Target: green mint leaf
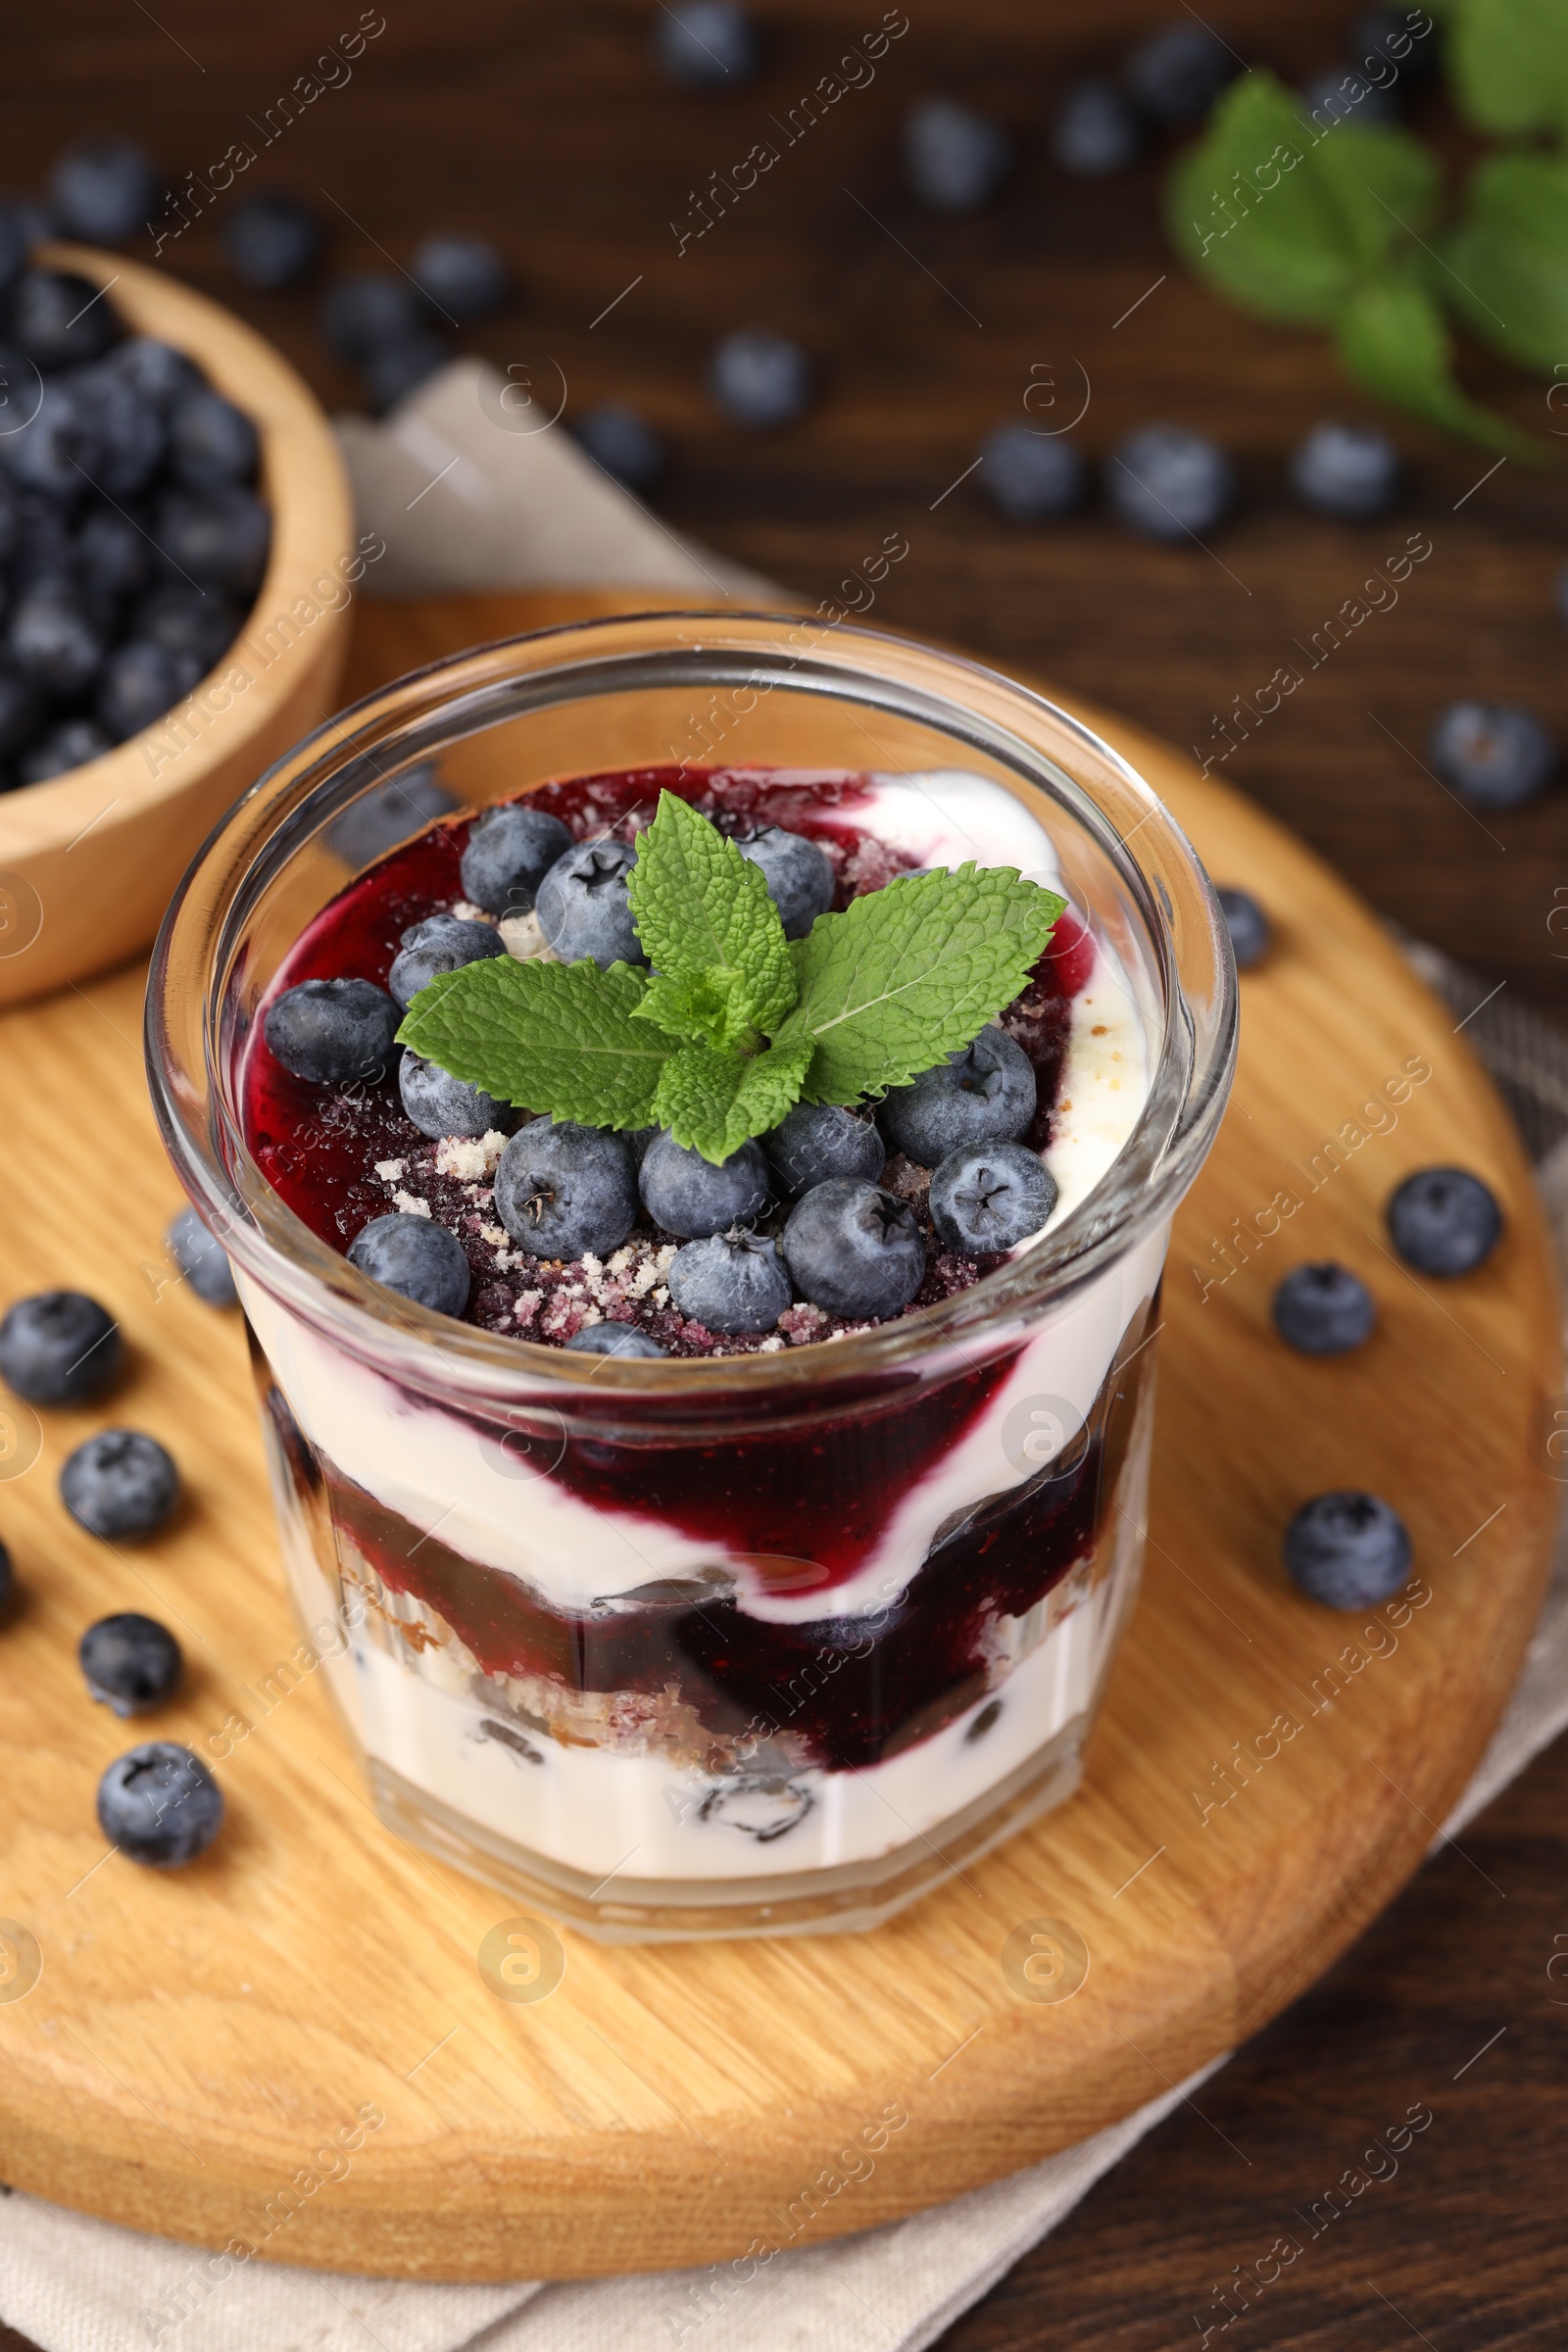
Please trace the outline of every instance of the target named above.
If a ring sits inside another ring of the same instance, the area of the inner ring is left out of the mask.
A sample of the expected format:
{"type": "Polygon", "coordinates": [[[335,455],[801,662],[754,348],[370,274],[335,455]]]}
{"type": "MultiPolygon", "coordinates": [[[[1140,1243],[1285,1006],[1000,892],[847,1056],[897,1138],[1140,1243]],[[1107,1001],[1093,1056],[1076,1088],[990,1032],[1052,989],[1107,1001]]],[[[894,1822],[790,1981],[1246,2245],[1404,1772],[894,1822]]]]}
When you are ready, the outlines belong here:
{"type": "Polygon", "coordinates": [[[1534,466],[1551,463],[1550,447],[1470,399],[1453,375],[1450,338],[1441,309],[1426,287],[1409,274],[1365,285],[1349,302],[1340,321],[1338,342],[1341,359],[1350,373],[1374,393],[1417,417],[1534,466]]]}
{"type": "Polygon", "coordinates": [[[593,962],[519,961],[507,955],[466,965],[434,979],[412,1000],[397,1039],[442,1068],[509,1102],[588,1125],[624,1129],[650,1124],[662,1070],[676,1049],[656,1026],[633,1019],[649,984],[644,974],[618,963],[602,972],[593,962]]]}
{"type": "Polygon", "coordinates": [[[632,914],[644,952],[661,976],[693,980],[711,971],[733,969],[744,976],[751,1026],[770,1035],[795,1003],[793,975],[782,926],[760,868],[742,857],[735,845],[682,799],[663,791],[655,819],[639,838],[636,860],[627,879],[632,914]]]}
{"type": "Polygon", "coordinates": [[[1431,281],[1478,338],[1523,367],[1550,375],[1568,356],[1568,163],[1560,155],[1513,154],[1489,158],[1471,174],[1458,225],[1441,247],[1447,273],[1431,281]]]}
{"type": "Polygon", "coordinates": [[[808,936],[793,945],[801,1001],[775,1037],[775,1052],[808,1039],[814,1048],[800,1093],[807,1101],[848,1104],[906,1082],[973,1040],[982,1026],[1020,993],[1066,902],[1007,868],[976,868],[967,862],[958,871],[905,878],[858,899],[841,915],[819,918],[808,936]]]}
{"type": "Polygon", "coordinates": [[[803,1038],[752,1057],[696,1043],[683,1046],[664,1066],[651,1115],[683,1145],[718,1165],[750,1138],[775,1126],[800,1097],[802,1080],[814,1053],[814,1040],[803,1038]]]}
{"type": "Polygon", "coordinates": [[[1559,0],[1459,0],[1452,13],[1447,41],[1448,74],[1459,109],[1477,129],[1504,135],[1568,130],[1568,16],[1559,0]]]}
{"type": "Polygon", "coordinates": [[[746,975],[733,966],[714,968],[694,977],[677,978],[661,974],[653,977],[634,1017],[651,1021],[679,1041],[704,1043],[721,1051],[755,1053],[762,1043],[753,1020],[751,987],[746,975]]]}

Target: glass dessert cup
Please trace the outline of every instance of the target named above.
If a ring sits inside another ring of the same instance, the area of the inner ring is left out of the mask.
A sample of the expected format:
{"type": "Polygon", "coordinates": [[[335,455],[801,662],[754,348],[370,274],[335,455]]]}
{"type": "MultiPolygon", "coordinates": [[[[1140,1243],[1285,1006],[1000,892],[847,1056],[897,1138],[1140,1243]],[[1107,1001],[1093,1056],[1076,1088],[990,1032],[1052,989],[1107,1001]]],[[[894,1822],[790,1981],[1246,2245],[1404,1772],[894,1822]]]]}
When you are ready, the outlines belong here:
{"type": "Polygon", "coordinates": [[[196,1205],[230,1250],[246,1310],[290,1587],[387,1824],[480,1878],[604,1940],[855,1931],[880,1923],[1069,1794],[1141,1569],[1160,1279],[1171,1218],[1222,1118],[1234,1062],[1237,1001],[1227,933],[1200,864],[1160,802],[1116,754],[1066,714],[993,672],[904,640],[779,615],[657,614],[584,623],[480,649],[407,677],[329,722],[262,779],[210,838],[170,910],[155,955],[147,1008],[150,1082],[168,1149],[196,1205]],[[949,1299],[823,1345],[684,1361],[579,1354],[437,1316],[371,1283],[284,1205],[246,1145],[243,1069],[268,991],[303,929],[361,872],[344,814],[431,759],[463,804],[483,807],[567,775],[675,763],[916,776],[958,830],[975,795],[1008,794],[1042,827],[1074,914],[1092,931],[1143,1042],[1147,1088],[1106,1173],[1041,1237],[949,1299]]]}

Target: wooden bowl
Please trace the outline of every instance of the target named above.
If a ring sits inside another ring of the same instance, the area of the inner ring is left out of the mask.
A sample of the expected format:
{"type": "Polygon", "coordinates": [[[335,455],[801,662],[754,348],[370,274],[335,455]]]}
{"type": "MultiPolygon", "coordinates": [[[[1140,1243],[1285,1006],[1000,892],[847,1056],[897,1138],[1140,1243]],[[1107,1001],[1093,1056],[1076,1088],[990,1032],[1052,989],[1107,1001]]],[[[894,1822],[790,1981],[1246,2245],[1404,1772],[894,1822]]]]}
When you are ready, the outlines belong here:
{"type": "Polygon", "coordinates": [[[273,515],[270,559],[255,604],[236,644],[163,722],[63,776],[0,795],[0,1004],[32,998],[112,964],[150,942],[183,868],[222,811],[269,764],[330,710],[346,648],[356,556],[350,489],[327,420],[308,389],[273,348],[230,314],[159,270],[88,248],[53,243],[38,258],[105,285],[124,324],[189,352],[211,382],[254,418],[263,443],[260,488],[273,515]]]}

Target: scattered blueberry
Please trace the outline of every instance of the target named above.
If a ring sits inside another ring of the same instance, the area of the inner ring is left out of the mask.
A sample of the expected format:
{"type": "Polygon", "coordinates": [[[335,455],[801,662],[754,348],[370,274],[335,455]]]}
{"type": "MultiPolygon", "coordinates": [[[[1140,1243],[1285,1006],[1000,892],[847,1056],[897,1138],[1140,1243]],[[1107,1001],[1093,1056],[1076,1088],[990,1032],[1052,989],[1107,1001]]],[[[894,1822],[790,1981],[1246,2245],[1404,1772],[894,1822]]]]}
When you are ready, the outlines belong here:
{"type": "Polygon", "coordinates": [[[369,405],[376,415],[385,415],[448,364],[451,355],[443,344],[429,333],[422,332],[376,348],[360,364],[369,405]]]}
{"type": "Polygon", "coordinates": [[[761,1141],[769,1163],[784,1190],[792,1199],[832,1178],[850,1178],[875,1183],[882,1173],[886,1155],[881,1134],[870,1120],[840,1106],[797,1103],[761,1141]]]}
{"type": "Polygon", "coordinates": [[[371,1279],[416,1303],[450,1316],[460,1316],[467,1302],[471,1278],[467,1258],[457,1236],[428,1216],[394,1211],[373,1219],[360,1231],[346,1253],[351,1263],[371,1279]]]}
{"type": "Polygon", "coordinates": [[[1374,427],[1328,421],[1317,425],[1292,454],[1289,470],[1292,487],[1305,505],[1320,513],[1344,519],[1371,519],[1389,512],[1399,494],[1402,470],[1398,452],[1389,438],[1374,427]]]}
{"type": "Polygon", "coordinates": [[[609,839],[574,845],[552,864],[538,886],[536,907],[541,933],[554,954],[563,963],[591,958],[603,969],[617,961],[641,966],[647,961],[634,927],[627,889],[627,875],[636,856],[632,846],[609,839]]]}
{"type": "Polygon", "coordinates": [[[433,978],[476,961],[505,956],[506,950],[498,931],[487,923],[439,912],[403,930],[400,951],[390,968],[387,986],[391,994],[405,1009],[433,978]]]}
{"type": "Polygon", "coordinates": [[[742,856],[760,869],[788,939],[805,938],[818,915],[830,909],[835,888],[835,870],[825,851],[815,842],[772,824],[734,839],[742,856]]]}
{"type": "Polygon", "coordinates": [[[1146,117],[1162,125],[1179,126],[1201,121],[1222,89],[1242,69],[1241,62],[1221,40],[1200,24],[1177,22],[1140,42],[1123,68],[1123,84],[1146,117]]]}
{"type": "Polygon", "coordinates": [[[989,1024],[969,1047],[958,1050],[908,1084],[889,1090],[878,1109],[878,1123],[889,1146],[919,1165],[934,1168],[960,1145],[1018,1140],[1028,1128],[1038,1104],[1035,1068],[1017,1043],[996,1024],[989,1024]]]}
{"type": "Polygon", "coordinates": [[[573,837],[560,818],[528,806],[505,806],[492,808],[473,820],[461,862],[461,880],[465,898],[500,917],[533,908],[540,884],[555,862],[573,848],[573,837]]]}
{"type": "Polygon", "coordinates": [[[1201,534],[1219,522],[1233,504],[1236,484],[1230,461],[1213,442],[1178,425],[1154,424],[1132,434],[1112,455],[1105,471],[1105,487],[1110,504],[1120,519],[1142,535],[1160,541],[1178,541],[1201,534]]]}
{"type": "MultiPolygon", "coordinates": [[[[333,851],[357,871],[426,826],[452,811],[461,804],[441,783],[434,762],[420,762],[366,790],[328,825],[326,837],[333,851]]],[[[472,900],[475,894],[465,884],[465,895],[472,900]]]]}
{"type": "Polygon", "coordinates": [[[166,1234],[166,1244],[193,1292],[207,1304],[221,1309],[238,1304],[238,1295],[228,1257],[218,1240],[193,1207],[187,1206],[172,1220],[166,1234]]]}
{"type": "Polygon", "coordinates": [[[1269,950],[1272,933],[1268,917],[1256,900],[1248,893],[1234,887],[1218,886],[1215,894],[1227,926],[1238,970],[1250,970],[1260,964],[1269,950]]]}
{"type": "Polygon", "coordinates": [[[604,470],[633,492],[647,492],[656,484],[666,468],[667,451],[661,435],[639,411],[624,403],[609,400],[587,410],[572,428],[579,443],[604,470]]]}
{"type": "Polygon", "coordinates": [[[103,668],[95,704],[97,717],[113,741],[124,741],[154,723],[196,685],[203,673],[195,656],[172,653],[154,642],[131,640],[110,655],[103,668]]]}
{"type": "Polygon", "coordinates": [[[1302,109],[1319,126],[1332,127],[1346,122],[1384,126],[1398,121],[1400,109],[1395,89],[1370,82],[1354,72],[1337,68],[1313,76],[1301,89],[1298,100],[1302,109]]]}
{"type": "Polygon", "coordinates": [[[638,1327],[620,1322],[606,1320],[582,1329],[566,1343],[567,1350],[591,1354],[632,1358],[663,1358],[667,1351],[638,1327]]]}
{"type": "Polygon", "coordinates": [[[141,1539],[154,1533],[168,1521],[179,1499],[180,1482],[174,1462],[163,1446],[141,1432],[113,1429],[97,1433],[70,1453],[60,1473],[60,1494],[71,1515],[89,1532],[107,1541],[141,1539]]]}
{"type": "Polygon", "coordinates": [[[148,221],[159,194],[159,178],[151,159],[140,146],[123,137],[105,137],[73,145],[59,158],[49,178],[48,193],[62,232],[89,244],[123,246],[148,221]]]}
{"type": "Polygon", "coordinates": [[[765,326],[752,326],[733,331],[716,345],[710,361],[709,385],[715,403],[738,424],[761,432],[791,423],[807,410],[813,388],[813,368],[805,350],[792,339],[765,326]]]}
{"type": "Polygon", "coordinates": [[[0,1376],[16,1395],[35,1404],[81,1404],[99,1396],[117,1376],[123,1355],[120,1327],[101,1304],[85,1295],[70,1291],[51,1291],[15,1301],[0,1322],[0,1376]]]}
{"type": "Polygon", "coordinates": [[[1535,713],[1521,707],[1463,701],[1448,705],[1435,723],[1428,744],[1434,769],[1463,798],[1487,808],[1512,808],[1536,796],[1553,776],[1558,763],[1558,747],[1535,713]]]}
{"type": "Polygon", "coordinates": [[[541,1118],[524,1125],[508,1143],[494,1177],[494,1203],[504,1228],[517,1246],[539,1258],[572,1261],[589,1252],[604,1258],[620,1246],[631,1230],[638,1212],[637,1171],[634,1157],[623,1138],[612,1132],[541,1118]]]}
{"type": "Polygon", "coordinates": [[[643,1157],[639,1178],[640,1199],[649,1215],[665,1230],[687,1240],[704,1238],[752,1221],[764,1206],[770,1192],[768,1162],[759,1143],[748,1141],[716,1167],[694,1150],[682,1148],[666,1130],[656,1136],[643,1157]]]}
{"type": "Polygon", "coordinates": [[[405,1113],[421,1133],[435,1140],[453,1136],[478,1138],[490,1133],[512,1134],[520,1122],[522,1112],[406,1049],[399,1068],[399,1088],[405,1113]]]}
{"type": "Polygon", "coordinates": [[[392,1061],[401,1009],[392,996],[366,979],[310,979],[282,993],[268,1010],[263,1028],[267,1044],[279,1062],[294,1075],[315,1085],[340,1085],[383,1074],[392,1061]]]}
{"type": "Polygon", "coordinates": [[[183,1661],[177,1641],[161,1623],[137,1612],[122,1612],[98,1620],[85,1631],[78,1645],[78,1658],[92,1698],[122,1717],[151,1710],[169,1700],[179,1684],[183,1661]]]}
{"type": "Polygon", "coordinates": [[[335,356],[353,365],[362,365],[377,350],[419,338],[427,332],[428,320],[417,288],[405,276],[386,271],[368,271],[342,278],[328,289],[319,306],[318,322],[322,338],[335,356]]]}
{"type": "Polygon", "coordinates": [[[133,636],[156,643],[174,654],[192,656],[199,662],[202,673],[213,666],[236,637],[243,617],[239,610],[219,593],[176,582],[156,588],[133,608],[129,624],[133,636]]]}
{"type": "Polygon", "coordinates": [[[1275,1327],[1283,1341],[1294,1349],[1315,1355],[1334,1355],[1358,1348],[1368,1340],[1376,1324],[1376,1307],[1371,1292],[1356,1275],[1335,1262],[1298,1265],[1280,1284],[1274,1294],[1271,1310],[1275,1327]]]}
{"type": "Polygon", "coordinates": [[[198,367],[184,352],[157,338],[136,334],[114,346],[105,364],[125,378],[136,392],[162,414],[168,414],[181,396],[200,387],[204,380],[198,367]]]}
{"type": "Polygon", "coordinates": [[[25,267],[35,238],[34,229],[25,202],[0,198],[0,294],[12,285],[25,267]]]}
{"type": "Polygon", "coordinates": [[[296,198],[278,190],[263,190],[234,207],[221,221],[220,234],[230,264],[243,283],[263,291],[296,286],[308,278],[318,264],[325,238],[319,218],[296,198]]]}
{"type": "Polygon", "coordinates": [[[803,1297],[825,1310],[853,1319],[880,1319],[896,1314],[913,1298],[925,1276],[925,1254],[914,1213],[907,1202],[870,1183],[835,1177],[808,1192],[791,1213],[780,1244],[792,1278],[803,1297]]]}
{"type": "Polygon", "coordinates": [[[1083,504],[1089,473],[1080,452],[1062,434],[1048,435],[1023,424],[1011,422],[994,428],[982,445],[980,483],[1007,519],[1022,523],[1057,518],[1083,504]]]}
{"type": "Polygon", "coordinates": [[[935,96],[916,103],[905,118],[901,141],[906,178],[912,194],[931,211],[952,215],[972,213],[984,207],[998,191],[1014,163],[1013,143],[1007,131],[993,119],[955,99],[935,96]]]}
{"type": "Polygon", "coordinates": [[[1017,1142],[960,1146],[940,1162],[932,1175],[929,1199],[931,1219],[939,1239],[950,1248],[968,1252],[1001,1251],[1011,1249],[1041,1230],[1056,1205],[1057,1187],[1037,1153],[1017,1142]]]}
{"type": "Polygon", "coordinates": [[[103,289],[76,273],[32,268],[24,273],[9,298],[9,331],[24,357],[45,373],[100,359],[116,340],[119,330],[115,314],[103,289]]]}
{"type": "Polygon", "coordinates": [[[502,309],[510,294],[509,270],[494,245],[480,237],[448,233],[429,236],[420,243],[411,259],[410,273],[432,304],[456,325],[468,325],[502,309]]]}
{"type": "Polygon", "coordinates": [[[254,480],[261,449],[256,426],[246,414],[218,392],[204,388],[189,394],[175,407],[169,425],[170,470],[181,487],[199,491],[254,480]]]}
{"type": "Polygon", "coordinates": [[[153,537],[166,562],[199,585],[252,596],[260,583],[270,548],[271,520],[267,509],[251,491],[232,486],[197,493],[172,488],[163,494],[156,509],[153,537]]]}
{"type": "Polygon", "coordinates": [[[662,66],[672,81],[694,90],[738,90],[756,78],[760,63],[762,45],[751,15],[730,0],[676,0],[676,5],[662,8],[656,29],[656,50],[662,66]]]}
{"type": "Polygon", "coordinates": [[[105,1838],[128,1858],[158,1868],[175,1868],[190,1863],[212,1843],[222,1823],[224,1808],[220,1789],[205,1764],[183,1744],[152,1740],[131,1749],[112,1763],[99,1782],[96,1815],[105,1838]]]}
{"type": "Polygon", "coordinates": [[[1456,1277],[1473,1271],[1491,1254],[1502,1232],[1502,1216],[1494,1196],[1479,1178],[1461,1168],[1438,1166],[1420,1170],[1405,1179],[1392,1195],[1385,1210],[1390,1234],[1399,1257],[1421,1272],[1440,1277],[1456,1277]]]}
{"type": "Polygon", "coordinates": [[[1059,167],[1076,177],[1105,178],[1128,170],[1137,159],[1142,141],[1138,116],[1122,92],[1112,84],[1094,77],[1075,82],[1062,94],[1051,129],[1051,153],[1059,167]]]}
{"type": "Polygon", "coordinates": [[[105,636],[94,626],[64,580],[40,583],[22,597],[12,617],[6,644],[14,663],[47,695],[64,699],[78,695],[90,684],[104,658],[105,636]]]}
{"type": "Polygon", "coordinates": [[[1351,24],[1348,54],[1353,64],[1370,63],[1381,55],[1394,65],[1402,78],[1413,80],[1425,78],[1437,66],[1436,48],[1426,44],[1435,28],[1433,19],[1422,10],[1395,5],[1372,7],[1360,13],[1351,24]]]}
{"type": "Polygon", "coordinates": [[[791,1281],[774,1240],[737,1230],[690,1241],[676,1252],[666,1278],[672,1304],[686,1318],[714,1331],[733,1334],[770,1332],[792,1299],[791,1281]]]}
{"type": "Polygon", "coordinates": [[[1389,1599],[1408,1582],[1411,1563],[1410,1541],[1403,1522],[1387,1502],[1360,1491],[1339,1491],[1315,1496],[1297,1511],[1286,1530],[1283,1546],[1285,1568],[1305,1595],[1327,1606],[1345,1610],[1362,1609],[1389,1599]]]}
{"type": "Polygon", "coordinates": [[[92,719],[76,718],[64,721],[44,733],[17,762],[18,780],[24,784],[39,783],[73,770],[114,749],[113,739],[92,719]]]}

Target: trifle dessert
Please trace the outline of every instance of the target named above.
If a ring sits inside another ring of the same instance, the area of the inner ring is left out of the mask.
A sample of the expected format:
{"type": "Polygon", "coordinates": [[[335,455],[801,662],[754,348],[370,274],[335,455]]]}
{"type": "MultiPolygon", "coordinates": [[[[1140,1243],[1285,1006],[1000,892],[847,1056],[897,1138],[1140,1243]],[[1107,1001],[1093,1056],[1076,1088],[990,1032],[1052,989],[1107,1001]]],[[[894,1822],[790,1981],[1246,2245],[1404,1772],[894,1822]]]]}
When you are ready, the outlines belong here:
{"type": "MultiPolygon", "coordinates": [[[[263,823],[230,870],[229,941],[207,978],[208,1073],[222,1111],[196,1163],[187,1114],[165,1119],[200,1207],[224,1219],[250,1327],[294,1592],[307,1625],[348,1629],[327,1668],[388,1821],[497,1883],[604,1936],[731,1934],[871,1925],[1068,1791],[1139,1570],[1176,1092],[1160,951],[1072,852],[1084,819],[988,759],[868,768],[792,757],[540,767],[524,723],[493,738],[482,804],[429,825],[344,882],[323,846],[359,771],[338,753],[302,766],[320,825],[263,823]]],[[[1205,930],[1220,1017],[1205,1072],[1204,1145],[1229,1079],[1228,975],[1200,869],[1181,876],[1205,930]]],[[[160,1092],[173,1053],[159,1007],[180,908],[161,946],[152,1028],[160,1092]]],[[[537,639],[487,657],[535,676],[537,639]]]]}

